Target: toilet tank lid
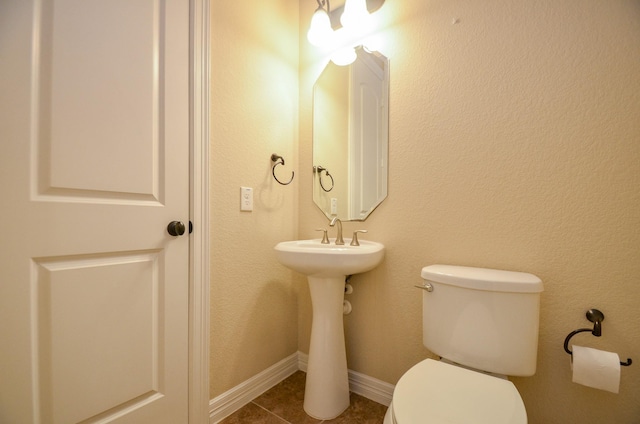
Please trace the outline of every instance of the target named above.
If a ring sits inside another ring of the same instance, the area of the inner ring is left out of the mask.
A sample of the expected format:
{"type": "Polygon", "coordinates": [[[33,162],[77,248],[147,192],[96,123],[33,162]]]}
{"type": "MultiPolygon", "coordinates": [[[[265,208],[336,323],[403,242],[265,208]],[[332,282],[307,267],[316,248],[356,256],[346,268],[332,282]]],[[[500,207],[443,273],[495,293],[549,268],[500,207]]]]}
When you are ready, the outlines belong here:
{"type": "Polygon", "coordinates": [[[450,265],[431,265],[422,268],[421,275],[423,279],[444,284],[480,290],[506,292],[529,293],[538,293],[543,291],[543,285],[541,280],[537,276],[528,273],[500,270],[450,265]]]}

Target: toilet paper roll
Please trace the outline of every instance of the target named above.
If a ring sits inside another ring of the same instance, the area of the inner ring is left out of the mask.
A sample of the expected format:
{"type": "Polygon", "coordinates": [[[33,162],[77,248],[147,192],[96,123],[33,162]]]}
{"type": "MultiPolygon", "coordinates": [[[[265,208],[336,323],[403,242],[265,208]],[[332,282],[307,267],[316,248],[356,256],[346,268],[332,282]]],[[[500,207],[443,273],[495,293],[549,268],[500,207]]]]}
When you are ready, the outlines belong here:
{"type": "Polygon", "coordinates": [[[620,361],[617,353],[609,352],[581,346],[572,346],[573,350],[572,357],[573,382],[590,387],[615,393],[619,393],[620,373],[620,361]]]}

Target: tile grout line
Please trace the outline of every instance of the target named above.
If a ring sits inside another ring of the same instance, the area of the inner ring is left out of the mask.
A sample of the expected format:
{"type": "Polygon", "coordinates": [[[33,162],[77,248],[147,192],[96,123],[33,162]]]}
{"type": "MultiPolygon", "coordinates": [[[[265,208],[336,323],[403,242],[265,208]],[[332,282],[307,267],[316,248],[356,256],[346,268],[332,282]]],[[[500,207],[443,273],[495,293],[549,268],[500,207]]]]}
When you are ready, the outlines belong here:
{"type": "MultiPolygon", "coordinates": [[[[264,410],[270,414],[276,417],[284,422],[288,424],[292,424],[291,422],[278,415],[272,411],[268,409],[253,401],[251,401],[251,403],[264,410]]],[[[315,424],[326,424],[327,420],[322,420],[315,424]]]]}
{"type": "Polygon", "coordinates": [[[289,424],[293,424],[273,412],[266,408],[260,405],[253,401],[250,402],[255,405],[265,411],[274,416],[285,423],[289,424]]]}

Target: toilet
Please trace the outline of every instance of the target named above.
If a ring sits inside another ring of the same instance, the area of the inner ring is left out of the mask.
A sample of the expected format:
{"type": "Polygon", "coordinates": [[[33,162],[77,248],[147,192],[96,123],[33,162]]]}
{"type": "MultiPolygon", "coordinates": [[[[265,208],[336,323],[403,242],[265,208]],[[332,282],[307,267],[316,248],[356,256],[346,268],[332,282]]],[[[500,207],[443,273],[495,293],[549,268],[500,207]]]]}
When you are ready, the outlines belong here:
{"type": "Polygon", "coordinates": [[[384,419],[385,424],[527,424],[527,416],[524,404],[515,386],[508,380],[507,376],[532,376],[536,370],[538,340],[540,295],[543,290],[542,280],[532,274],[508,271],[447,265],[433,265],[422,268],[423,288],[423,345],[442,359],[426,359],[409,369],[400,379],[395,388],[391,404],[384,419]]]}

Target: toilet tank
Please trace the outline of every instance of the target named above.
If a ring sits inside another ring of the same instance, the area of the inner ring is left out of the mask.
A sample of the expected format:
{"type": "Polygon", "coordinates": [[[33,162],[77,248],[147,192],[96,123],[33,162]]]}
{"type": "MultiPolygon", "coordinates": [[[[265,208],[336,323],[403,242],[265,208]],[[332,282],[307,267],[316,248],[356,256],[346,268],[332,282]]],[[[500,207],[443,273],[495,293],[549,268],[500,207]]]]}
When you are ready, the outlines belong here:
{"type": "Polygon", "coordinates": [[[423,344],[433,353],[458,364],[493,373],[515,376],[532,376],[536,370],[538,339],[540,294],[543,290],[542,282],[537,276],[527,273],[447,265],[433,265],[422,268],[421,276],[434,290],[423,290],[423,344]]]}

